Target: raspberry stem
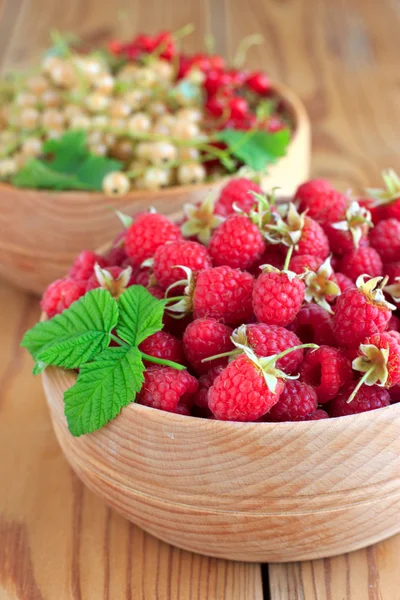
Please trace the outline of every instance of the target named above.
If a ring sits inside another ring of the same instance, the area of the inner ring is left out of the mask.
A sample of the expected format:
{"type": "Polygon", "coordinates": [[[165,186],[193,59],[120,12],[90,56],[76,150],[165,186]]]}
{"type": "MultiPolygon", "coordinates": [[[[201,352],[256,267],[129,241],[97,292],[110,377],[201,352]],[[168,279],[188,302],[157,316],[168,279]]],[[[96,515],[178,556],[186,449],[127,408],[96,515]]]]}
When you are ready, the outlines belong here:
{"type": "Polygon", "coordinates": [[[217,359],[227,357],[234,357],[239,355],[242,353],[240,349],[235,349],[237,350],[233,350],[223,353],[204,358],[201,362],[203,363],[211,361],[217,359]]]}
{"type": "Polygon", "coordinates": [[[168,366],[177,370],[181,371],[186,369],[186,367],[175,362],[168,360],[155,357],[142,352],[141,351],[141,355],[143,359],[148,361],[149,362],[164,366],[168,366]]]}
{"type": "Polygon", "coordinates": [[[271,360],[263,365],[267,370],[269,367],[274,365],[280,359],[294,351],[301,349],[312,349],[316,350],[320,347],[316,344],[312,343],[307,343],[309,344],[303,344],[296,346],[290,347],[280,353],[275,355],[271,357],[271,360]]]}
{"type": "Polygon", "coordinates": [[[289,266],[291,258],[293,253],[294,247],[292,244],[290,247],[289,245],[288,251],[286,256],[285,261],[283,268],[283,271],[285,271],[289,270],[289,266]]]}
{"type": "Polygon", "coordinates": [[[346,400],[347,404],[351,403],[351,402],[355,397],[359,390],[374,370],[375,369],[375,365],[373,365],[369,370],[365,372],[363,376],[359,381],[349,398],[346,400]]]}
{"type": "Polygon", "coordinates": [[[118,344],[118,345],[123,346],[129,346],[129,344],[125,342],[116,336],[112,334],[110,334],[110,338],[118,344]]]}

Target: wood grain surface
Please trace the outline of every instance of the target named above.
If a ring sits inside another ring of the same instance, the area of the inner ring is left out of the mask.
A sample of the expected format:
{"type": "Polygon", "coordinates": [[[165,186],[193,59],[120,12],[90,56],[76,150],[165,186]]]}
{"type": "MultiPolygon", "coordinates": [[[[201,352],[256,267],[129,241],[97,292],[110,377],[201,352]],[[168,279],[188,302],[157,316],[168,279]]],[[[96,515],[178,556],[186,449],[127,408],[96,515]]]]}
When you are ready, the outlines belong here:
{"type": "MultiPolygon", "coordinates": [[[[367,1],[363,0],[242,0],[157,0],[135,1],[75,0],[0,0],[0,68],[23,64],[38,57],[47,42],[48,29],[74,30],[89,41],[100,42],[111,34],[128,35],[137,28],[154,32],[162,27],[176,29],[188,22],[196,22],[196,33],[185,43],[189,51],[201,46],[205,32],[214,32],[217,50],[232,57],[239,38],[256,31],[265,35],[265,46],[249,52],[249,66],[266,68],[272,76],[292,86],[305,102],[313,122],[313,175],[329,177],[343,189],[379,184],[379,171],[390,166],[400,170],[400,114],[398,64],[400,9],[398,0],[367,1]]],[[[0,600],[87,600],[131,598],[135,600],[229,600],[262,598],[258,569],[207,560],[162,545],[106,510],[72,475],[60,453],[52,433],[39,380],[30,377],[30,360],[18,347],[20,335],[38,316],[37,302],[0,283],[0,512],[0,600]]],[[[332,559],[270,566],[271,600],[400,600],[399,536],[371,548],[332,559]]]]}

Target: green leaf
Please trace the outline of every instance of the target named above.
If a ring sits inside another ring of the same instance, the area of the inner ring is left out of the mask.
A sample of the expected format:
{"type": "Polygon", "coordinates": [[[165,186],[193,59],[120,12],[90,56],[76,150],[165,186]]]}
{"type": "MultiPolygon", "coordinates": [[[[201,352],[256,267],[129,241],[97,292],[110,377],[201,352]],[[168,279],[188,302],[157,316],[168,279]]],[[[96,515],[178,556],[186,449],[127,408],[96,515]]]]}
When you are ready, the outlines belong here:
{"type": "Polygon", "coordinates": [[[62,313],[49,320],[37,324],[25,334],[21,346],[26,347],[36,361],[34,372],[39,373],[49,364],[71,369],[79,367],[107,347],[110,341],[110,334],[118,321],[118,306],[116,301],[107,290],[97,289],[89,292],[62,313]]]}
{"type": "Polygon", "coordinates": [[[165,305],[165,301],[154,298],[144,287],[137,285],[133,285],[126,290],[120,297],[118,302],[120,311],[120,316],[117,328],[118,335],[127,342],[134,346],[138,346],[142,341],[154,333],[162,329],[163,325],[162,321],[165,305]]]}
{"type": "Polygon", "coordinates": [[[49,158],[44,159],[32,158],[24,166],[11,180],[14,186],[26,188],[61,190],[78,190],[101,191],[103,179],[109,172],[121,170],[121,163],[116,160],[94,155],[88,151],[85,131],[67,131],[59,140],[48,140],[44,146],[44,151],[49,158]]]}
{"type": "Polygon", "coordinates": [[[141,389],[144,379],[143,373],[145,369],[138,348],[124,347],[113,347],[103,350],[93,361],[82,366],[75,385],[64,393],[65,412],[70,432],[76,437],[99,429],[119,414],[121,408],[135,400],[135,396],[141,389]]]}
{"type": "Polygon", "coordinates": [[[241,161],[251,168],[257,171],[263,171],[268,165],[273,163],[286,154],[286,150],[290,140],[290,133],[288,129],[283,129],[275,133],[269,133],[265,131],[251,130],[253,131],[240,131],[231,129],[227,129],[217,133],[217,139],[222,141],[227,145],[230,152],[241,161]]]}

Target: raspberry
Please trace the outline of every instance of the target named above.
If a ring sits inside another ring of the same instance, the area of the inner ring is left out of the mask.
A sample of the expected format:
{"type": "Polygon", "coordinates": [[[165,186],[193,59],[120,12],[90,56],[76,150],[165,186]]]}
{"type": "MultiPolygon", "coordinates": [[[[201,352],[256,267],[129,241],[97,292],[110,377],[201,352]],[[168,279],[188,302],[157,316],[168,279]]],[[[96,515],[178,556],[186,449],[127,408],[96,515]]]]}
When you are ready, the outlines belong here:
{"type": "MultiPolygon", "coordinates": [[[[296,334],[282,327],[261,323],[256,324],[251,324],[246,326],[246,335],[249,345],[257,356],[264,357],[275,355],[289,348],[301,345],[301,341],[296,334]]],[[[283,357],[277,361],[277,367],[289,374],[296,372],[303,359],[303,349],[300,348],[283,357]]]]}
{"type": "Polygon", "coordinates": [[[362,247],[362,246],[345,254],[340,262],[338,270],[354,281],[362,274],[367,274],[372,277],[382,276],[383,270],[383,265],[380,257],[376,250],[370,247],[362,247]]]}
{"type": "Polygon", "coordinates": [[[272,325],[278,325],[283,326],[287,325],[293,321],[301,306],[304,299],[305,287],[304,282],[296,277],[290,280],[289,276],[285,272],[271,271],[264,271],[255,282],[253,290],[253,307],[257,320],[272,325]]]}
{"type": "Polygon", "coordinates": [[[105,256],[106,261],[108,265],[113,266],[121,266],[127,258],[125,247],[125,236],[126,232],[125,230],[116,237],[112,244],[112,246],[105,256]]]}
{"type": "Polygon", "coordinates": [[[280,270],[283,268],[284,258],[281,251],[278,246],[274,245],[268,245],[262,255],[252,266],[249,270],[256,278],[261,274],[260,267],[263,265],[269,265],[275,267],[280,270]]]}
{"type": "Polygon", "coordinates": [[[391,330],[395,331],[400,332],[400,319],[398,316],[394,315],[392,315],[389,321],[388,325],[388,329],[389,331],[391,330]]]}
{"type": "Polygon", "coordinates": [[[125,246],[126,252],[134,267],[140,267],[144,260],[152,257],[159,246],[163,246],[166,242],[180,240],[182,237],[179,227],[173,223],[166,217],[157,213],[147,213],[139,215],[126,231],[125,246]]]}
{"type": "Polygon", "coordinates": [[[342,256],[347,253],[360,246],[368,246],[368,232],[371,225],[371,213],[364,207],[360,206],[358,202],[352,201],[347,208],[343,218],[338,222],[323,224],[324,230],[328,238],[331,250],[338,256],[342,256]]]}
{"type": "Polygon", "coordinates": [[[381,332],[385,330],[391,317],[391,305],[386,302],[381,289],[375,289],[379,280],[371,279],[364,283],[364,279],[361,276],[357,281],[357,287],[348,289],[338,297],[335,307],[334,324],[334,331],[337,342],[342,346],[357,346],[367,337],[375,333],[381,332]]]}
{"type": "Polygon", "coordinates": [[[127,288],[136,283],[136,279],[130,266],[125,269],[121,267],[115,266],[105,269],[95,266],[95,271],[87,282],[86,291],[89,291],[100,287],[108,290],[114,297],[118,298],[123,292],[127,288]]]}
{"type": "MultiPolygon", "coordinates": [[[[140,344],[139,349],[144,353],[154,357],[172,361],[184,365],[186,364],[182,344],[182,342],[166,331],[158,331],[147,338],[140,344]]],[[[145,365],[151,365],[146,360],[145,365]]]]}
{"type": "Polygon", "coordinates": [[[390,400],[392,404],[400,402],[400,385],[395,385],[391,387],[389,391],[390,396],[390,400]]]}
{"type": "Polygon", "coordinates": [[[341,390],[336,398],[329,403],[328,410],[330,417],[338,417],[365,412],[388,406],[390,403],[390,397],[388,391],[375,385],[370,387],[363,385],[358,391],[354,399],[349,403],[346,402],[355,389],[357,382],[350,382],[341,390]]]}
{"type": "Polygon", "coordinates": [[[372,230],[369,237],[371,245],[379,254],[382,260],[387,262],[400,260],[400,221],[392,218],[380,221],[372,230]]]}
{"type": "MultiPolygon", "coordinates": [[[[340,257],[347,253],[352,251],[356,247],[353,236],[350,231],[339,230],[330,225],[324,226],[324,230],[328,238],[329,244],[332,251],[335,255],[340,257]]],[[[368,238],[366,234],[367,228],[366,226],[358,245],[362,247],[368,246],[368,238]]]]}
{"type": "Polygon", "coordinates": [[[333,331],[333,321],[331,315],[323,308],[315,304],[309,304],[302,307],[299,311],[294,321],[289,326],[290,330],[294,331],[299,338],[304,343],[314,343],[320,345],[335,345],[335,339],[333,331]]]}
{"type": "Polygon", "coordinates": [[[321,258],[313,255],[305,254],[303,255],[295,256],[291,259],[290,264],[290,270],[297,274],[302,274],[307,270],[316,271],[323,262],[321,258]]]}
{"type": "Polygon", "coordinates": [[[229,325],[235,326],[248,321],[252,318],[253,312],[251,298],[254,280],[251,274],[225,266],[221,266],[202,271],[197,274],[193,296],[193,309],[195,318],[208,317],[223,321],[229,325]]]}
{"type": "Polygon", "coordinates": [[[323,260],[328,257],[330,251],[328,239],[322,227],[314,220],[307,216],[304,219],[304,226],[302,230],[300,241],[296,244],[293,256],[302,255],[313,255],[323,260]]]}
{"type": "Polygon", "coordinates": [[[211,318],[198,318],[188,325],[183,336],[183,346],[186,357],[197,373],[204,373],[215,367],[221,365],[225,366],[228,361],[228,357],[224,357],[203,363],[202,360],[219,354],[228,352],[233,349],[233,344],[231,340],[232,330],[230,327],[211,318]]]}
{"type": "Polygon", "coordinates": [[[317,409],[315,412],[307,416],[304,420],[309,421],[314,420],[318,420],[325,419],[329,418],[329,414],[324,410],[320,409],[317,409]]]}
{"type": "Polygon", "coordinates": [[[212,414],[209,408],[208,403],[208,393],[210,388],[213,384],[217,376],[221,373],[225,366],[220,365],[212,368],[206,373],[200,376],[198,381],[199,385],[198,391],[196,393],[193,398],[194,403],[198,408],[202,409],[207,412],[205,413],[210,415],[212,414]]]}
{"type": "Polygon", "coordinates": [[[210,268],[212,265],[207,249],[199,243],[192,241],[178,241],[174,242],[169,242],[157,248],[154,255],[153,271],[158,284],[165,289],[179,280],[183,279],[185,275],[182,269],[173,267],[179,266],[183,266],[188,268],[195,272],[205,269],[210,268]]]}
{"type": "Polygon", "coordinates": [[[363,380],[365,379],[367,384],[372,384],[377,383],[388,388],[400,383],[400,334],[396,331],[389,331],[373,335],[364,340],[358,351],[359,357],[353,361],[353,368],[364,373],[363,380]]]}
{"type": "Polygon", "coordinates": [[[151,366],[144,372],[144,382],[141,390],[137,397],[137,403],[150,407],[155,408],[174,413],[189,415],[191,406],[193,402],[193,396],[197,391],[198,387],[198,383],[196,379],[186,371],[181,371],[168,367],[151,366]]]}
{"type": "Polygon", "coordinates": [[[350,288],[354,288],[356,287],[354,282],[348,277],[342,273],[336,271],[335,275],[335,279],[340,288],[341,292],[342,293],[348,289],[350,288]]]}
{"type": "Polygon", "coordinates": [[[315,179],[300,185],[295,195],[296,200],[299,201],[299,209],[301,213],[307,210],[307,215],[322,224],[333,223],[340,221],[344,216],[348,202],[347,197],[334,189],[329,182],[323,179],[315,179]]]}
{"type": "Polygon", "coordinates": [[[213,261],[216,266],[227,265],[233,268],[248,269],[261,257],[265,247],[265,243],[262,234],[258,228],[247,216],[236,214],[230,217],[216,229],[211,239],[209,247],[209,252],[213,261]]]}
{"type": "Polygon", "coordinates": [[[302,420],[312,414],[317,410],[317,395],[313,387],[297,380],[292,381],[288,380],[285,384],[284,388],[276,404],[272,407],[267,415],[268,420],[277,422],[302,420]]]}
{"type": "Polygon", "coordinates": [[[85,282],[77,281],[67,277],[65,278],[56,280],[48,286],[41,300],[41,308],[48,318],[51,318],[60,313],[85,294],[86,288],[85,282]]]}
{"type": "Polygon", "coordinates": [[[389,283],[395,283],[396,279],[396,278],[400,278],[400,261],[396,261],[398,262],[393,262],[385,263],[384,266],[383,270],[383,274],[388,276],[389,278],[389,283]]]}
{"type": "Polygon", "coordinates": [[[276,382],[275,392],[271,391],[267,385],[262,371],[245,355],[241,355],[230,363],[215,380],[208,393],[208,403],[211,411],[217,419],[236,421],[254,421],[266,414],[279,399],[284,387],[284,382],[278,378],[276,382]]]}
{"type": "Polygon", "coordinates": [[[93,252],[89,251],[82,251],[75,260],[68,272],[68,276],[73,279],[77,281],[88,281],[94,272],[94,267],[96,263],[102,268],[107,267],[107,260],[102,256],[93,252]]]}
{"type": "Polygon", "coordinates": [[[305,358],[300,368],[300,374],[302,381],[312,386],[315,390],[317,394],[319,403],[322,404],[332,400],[337,394],[342,386],[352,379],[352,372],[351,363],[341,350],[327,346],[320,346],[317,350],[308,353],[305,358]]]}
{"type": "Polygon", "coordinates": [[[215,214],[226,217],[234,213],[233,205],[234,204],[244,212],[248,213],[255,203],[255,199],[251,191],[262,194],[262,190],[259,185],[248,179],[244,178],[236,178],[228,182],[222,189],[215,206],[215,214]]]}

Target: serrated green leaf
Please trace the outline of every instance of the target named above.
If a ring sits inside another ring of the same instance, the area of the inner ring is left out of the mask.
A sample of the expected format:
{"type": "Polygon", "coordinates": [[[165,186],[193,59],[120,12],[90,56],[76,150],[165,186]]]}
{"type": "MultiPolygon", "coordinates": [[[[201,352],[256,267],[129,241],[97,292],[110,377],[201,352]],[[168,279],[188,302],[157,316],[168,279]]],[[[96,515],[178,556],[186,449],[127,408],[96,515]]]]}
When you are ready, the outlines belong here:
{"type": "Polygon", "coordinates": [[[80,370],[76,384],[64,393],[65,413],[70,431],[75,437],[98,430],[108,422],[119,414],[121,408],[134,401],[136,395],[141,389],[144,379],[143,373],[145,369],[138,348],[124,347],[113,347],[105,349],[102,353],[95,357],[94,361],[83,365],[80,370]]]}
{"type": "Polygon", "coordinates": [[[118,321],[118,304],[108,291],[103,289],[97,289],[89,292],[62,313],[49,320],[37,324],[25,334],[21,345],[27,348],[37,363],[34,369],[36,373],[44,369],[41,363],[50,364],[70,369],[77,368],[107,347],[110,341],[110,334],[118,321]]]}
{"type": "Polygon", "coordinates": [[[286,149],[290,140],[290,133],[288,129],[283,129],[275,133],[271,133],[257,130],[251,131],[242,131],[230,129],[226,129],[217,134],[217,139],[222,141],[227,145],[230,152],[245,164],[254,170],[261,171],[265,169],[268,165],[273,163],[286,154],[286,149]]]}
{"type": "Polygon", "coordinates": [[[142,341],[154,333],[162,329],[163,325],[162,321],[165,305],[165,301],[154,298],[143,286],[135,285],[128,288],[120,297],[118,302],[120,311],[120,315],[117,330],[119,336],[127,342],[134,346],[138,346],[142,341]]]}
{"type": "Polygon", "coordinates": [[[44,151],[49,157],[45,159],[32,158],[24,166],[12,179],[12,184],[18,187],[40,189],[101,191],[103,178],[110,172],[120,170],[122,165],[119,161],[105,157],[97,156],[89,152],[86,141],[86,132],[73,130],[66,132],[59,140],[48,140],[44,146],[44,151]]]}

